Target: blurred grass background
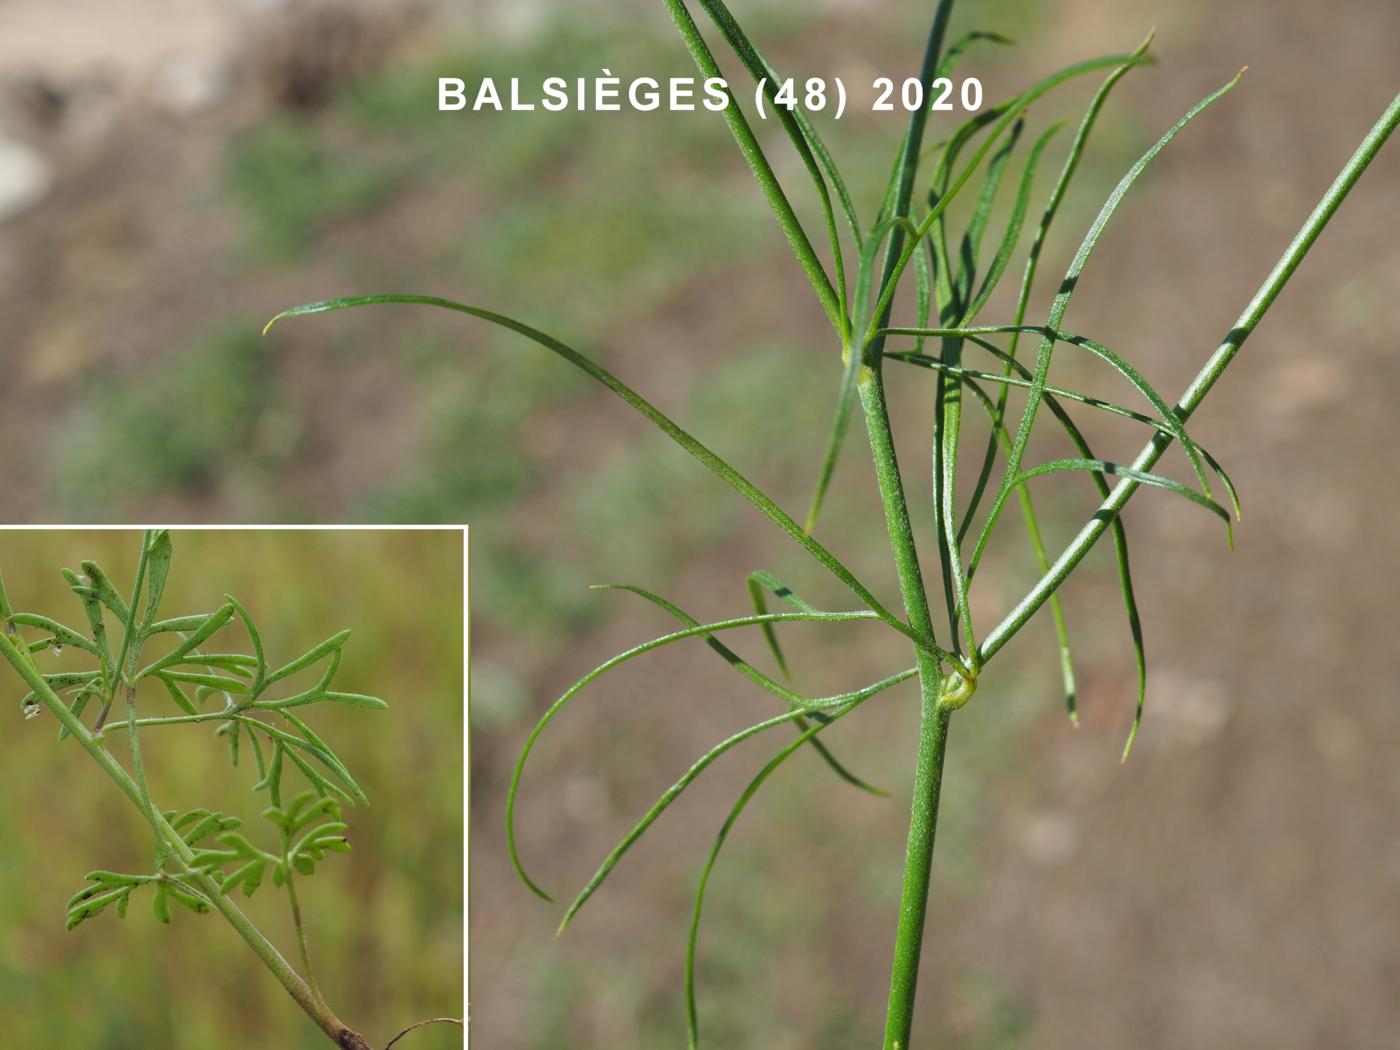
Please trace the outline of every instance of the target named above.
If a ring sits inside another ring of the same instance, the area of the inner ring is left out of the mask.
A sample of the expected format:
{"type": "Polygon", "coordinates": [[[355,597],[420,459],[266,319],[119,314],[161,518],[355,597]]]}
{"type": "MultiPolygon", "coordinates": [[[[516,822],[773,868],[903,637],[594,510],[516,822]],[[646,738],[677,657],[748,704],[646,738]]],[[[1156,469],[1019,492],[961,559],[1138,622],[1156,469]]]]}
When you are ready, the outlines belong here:
{"type": "MultiPolygon", "coordinates": [[[[330,705],[308,708],[304,719],[335,748],[371,799],[370,806],[346,807],[352,853],[330,856],[299,889],[320,986],[339,1015],[379,1046],[413,1020],[462,1011],[463,768],[462,540],[460,531],[175,531],[175,560],[161,615],[211,611],[231,592],[250,609],[274,665],[286,662],[340,628],[353,630],[337,680],[341,689],[380,695],[392,706],[381,713],[330,705]]],[[[135,892],[125,921],[110,910],[65,933],[64,904],[89,870],[150,871],[149,833],[133,807],[74,743],[56,741],[55,720],[45,712],[28,721],[18,715],[19,682],[7,665],[0,672],[12,725],[0,738],[0,777],[8,803],[0,815],[0,1000],[5,1046],[129,1050],[136,1047],[321,1047],[326,1040],[221,918],[177,909],[168,928],[153,918],[148,893],[135,892]]],[[[257,775],[246,747],[236,770],[212,723],[143,731],[143,751],[154,800],[163,808],[211,807],[242,817],[251,838],[264,837],[266,796],[249,790],[257,775]]],[[[95,559],[123,590],[129,589],[140,542],[139,532],[62,530],[0,533],[0,564],[13,605],[82,628],[86,621],[58,569],[95,559]]],[[[290,960],[297,956],[285,893],[267,883],[253,899],[234,898],[290,960]]],[[[437,1025],[415,1034],[417,1047],[460,1045],[460,1032],[437,1025]]],[[[84,669],[84,653],[38,654],[43,669],[84,669]]],[[[170,700],[159,689],[141,694],[146,713],[169,714],[170,700]]],[[[115,733],[108,746],[129,767],[124,734],[115,733]]],[[[227,651],[250,651],[246,639],[226,630],[227,651]]],[[[286,798],[305,787],[294,770],[283,784],[286,798]]]]}

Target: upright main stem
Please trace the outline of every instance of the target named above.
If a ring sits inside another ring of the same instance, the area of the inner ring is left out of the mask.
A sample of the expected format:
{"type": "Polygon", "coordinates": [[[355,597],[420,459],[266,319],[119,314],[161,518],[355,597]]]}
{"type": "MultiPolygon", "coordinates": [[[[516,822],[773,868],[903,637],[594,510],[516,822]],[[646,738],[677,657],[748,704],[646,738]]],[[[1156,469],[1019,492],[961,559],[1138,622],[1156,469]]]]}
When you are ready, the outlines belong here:
{"type": "Polygon", "coordinates": [[[924,688],[921,695],[920,735],[909,832],[884,1038],[884,1050],[908,1050],[925,923],[941,783],[951,708],[939,703],[936,692],[924,688]]]}
{"type": "MultiPolygon", "coordinates": [[[[937,658],[924,647],[915,647],[920,687],[920,718],[919,743],[884,1039],[885,1050],[908,1050],[925,921],[941,783],[951,708],[940,702],[944,674],[937,658]]],[[[933,628],[899,472],[880,372],[867,369],[859,388],[906,613],[912,628],[932,638],[933,628]]]]}
{"type": "MultiPolygon", "coordinates": [[[[919,745],[884,1040],[884,1050],[908,1050],[924,929],[942,773],[951,709],[939,703],[944,678],[937,656],[922,646],[915,648],[920,684],[920,718],[919,745]]],[[[897,459],[883,385],[883,337],[861,348],[862,366],[858,387],[908,623],[920,635],[933,639],[934,632],[897,459]]],[[[909,212],[927,112],[922,106],[911,115],[900,166],[893,216],[906,217],[909,212]]],[[[926,95],[935,74],[953,0],[938,0],[921,68],[926,95]]],[[[903,247],[903,232],[897,227],[892,231],[882,266],[880,295],[896,272],[903,247]]],[[[887,327],[890,308],[887,304],[875,328],[887,327]]]]}

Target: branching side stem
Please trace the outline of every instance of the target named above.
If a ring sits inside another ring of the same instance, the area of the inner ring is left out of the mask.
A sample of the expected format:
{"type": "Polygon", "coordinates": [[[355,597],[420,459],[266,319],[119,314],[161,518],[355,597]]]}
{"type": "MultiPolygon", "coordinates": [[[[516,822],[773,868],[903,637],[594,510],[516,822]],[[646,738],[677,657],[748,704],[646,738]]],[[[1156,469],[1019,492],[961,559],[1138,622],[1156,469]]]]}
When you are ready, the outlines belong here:
{"type": "MultiPolygon", "coordinates": [[[[316,981],[298,898],[295,889],[295,878],[290,861],[287,866],[286,885],[301,958],[309,987],[317,1003],[329,1014],[330,1011],[316,981]]],[[[283,851],[285,857],[290,847],[290,836],[284,835],[283,851]]]]}
{"type": "Polygon", "coordinates": [[[371,1050],[368,1043],[319,1002],[307,984],[274,946],[221,890],[217,881],[207,873],[195,870],[193,852],[154,806],[148,804],[136,782],[57,695],[34,665],[22,657],[16,643],[5,632],[0,632],[0,651],[50,711],[151,823],[157,838],[181,865],[181,876],[197,886],[217,912],[228,922],[297,1003],[342,1050],[371,1050]]]}
{"type": "MultiPolygon", "coordinates": [[[[1197,408],[1295,272],[1316,239],[1400,121],[1400,95],[1396,96],[1337,176],[1243,312],[1175,406],[1174,413],[1183,423],[1197,408]]],[[[983,662],[1000,650],[1060,586],[1118,515],[1140,484],[1127,478],[1120,482],[1036,585],[983,640],[980,651],[983,662]]],[[[1155,465],[1174,439],[1158,431],[1131,464],[1134,469],[1147,472],[1155,465]]]]}

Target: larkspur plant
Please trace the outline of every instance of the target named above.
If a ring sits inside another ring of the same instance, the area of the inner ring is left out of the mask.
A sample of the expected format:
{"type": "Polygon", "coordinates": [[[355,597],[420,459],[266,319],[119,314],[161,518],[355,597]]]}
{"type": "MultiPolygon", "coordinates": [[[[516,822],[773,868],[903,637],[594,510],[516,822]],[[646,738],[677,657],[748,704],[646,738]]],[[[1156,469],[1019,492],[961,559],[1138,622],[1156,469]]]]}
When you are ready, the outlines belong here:
{"type": "Polygon", "coordinates": [[[371,1044],[337,1018],[316,983],[298,897],[297,879],[311,877],[328,854],[351,852],[341,806],[369,801],[343,762],[294,710],[325,702],[381,711],[389,706],[378,697],[331,689],[350,630],[340,631],[284,665],[271,667],[251,613],[230,594],[214,612],[157,619],[174,557],[169,530],[149,530],[144,534],[130,598],[124,597],[98,564],[83,561],[80,574],[64,568],[63,577],[82,606],[87,634],[43,615],[14,611],[0,575],[0,652],[29,687],[20,704],[27,720],[47,709],[60,722],[58,740],[76,739],[143,815],[153,833],[154,863],[150,872],[91,871],[66,906],[69,931],[109,908],[124,919],[133,895],[148,893],[157,920],[170,924],[174,904],[196,913],[219,912],[308,1015],[342,1050],[370,1050],[371,1044]],[[243,740],[252,754],[258,777],[251,789],[266,793],[265,834],[245,835],[238,818],[205,808],[162,810],[153,799],[145,772],[143,734],[190,723],[214,723],[237,768],[243,740]],[[303,972],[299,974],[230,898],[235,889],[250,897],[267,881],[287,894],[303,972]],[[67,647],[92,656],[97,668],[78,672],[43,673],[35,654],[67,647]],[[142,681],[160,688],[181,714],[138,718],[138,694],[142,681]],[[252,653],[209,651],[215,636],[237,622],[244,628],[252,653]],[[279,683],[311,668],[320,670],[315,684],[280,697],[279,683]],[[131,751],[131,772],[106,748],[111,733],[125,734],[131,751]],[[309,787],[294,793],[284,775],[295,770],[309,787]],[[82,717],[93,704],[99,707],[90,729],[82,717]],[[141,663],[148,646],[166,650],[141,663]],[[119,639],[108,627],[108,615],[120,629],[119,639]],[[23,628],[43,635],[27,641],[23,628]]]}
{"type": "MultiPolygon", "coordinates": [[[[488,309],[425,295],[385,294],[343,298],[294,307],[272,320],[380,303],[417,303],[461,312],[526,337],[604,385],[752,504],[859,599],[862,609],[819,610],[766,571],[747,578],[754,612],[702,625],[671,602],[638,586],[618,585],[664,610],[683,627],[620,653],[585,675],[550,706],[525,740],[507,795],[506,830],[511,859],[524,883],[542,898],[551,899],[526,872],[516,847],[515,802],[525,762],[541,732],[580,691],[621,663],[672,643],[701,638],[736,671],[783,702],[787,710],[719,742],[679,778],[611,852],[564,913],[561,931],[662,812],[715,760],[744,740],[786,723],[799,731],[751,780],[720,828],[699,879],[686,948],[685,987],[690,1045],[699,1043],[694,953],[706,884],[727,834],[760,785],[793,753],[810,743],[843,778],[867,788],[823,747],[817,735],[890,686],[917,678],[921,713],[911,815],[883,1045],[888,1050],[908,1050],[925,920],[940,787],[951,717],[972,698],[988,663],[1040,608],[1048,604],[1057,636],[1064,693],[1071,718],[1075,718],[1075,686],[1068,631],[1056,591],[1105,532],[1111,534],[1138,675],[1136,703],[1124,759],[1139,728],[1145,694],[1146,662],[1121,510],[1142,486],[1155,487],[1191,500],[1230,525],[1230,513],[1216,495],[1212,475],[1238,516],[1234,487],[1218,462],[1188,435],[1184,426],[1254,329],[1400,119],[1400,96],[1389,104],[1188,389],[1171,406],[1122,354],[1064,327],[1066,310],[1105,227],[1138,177],[1180,131],[1239,82],[1239,74],[1188,111],[1123,176],[1086,232],[1040,326],[1025,321],[1045,242],[1110,91],[1127,73],[1149,62],[1149,39],[1132,52],[1077,63],[972,116],[934,150],[922,146],[928,109],[913,111],[874,222],[863,226],[833,157],[802,110],[779,105],[775,94],[783,80],[720,0],[696,0],[753,79],[766,78],[770,104],[812,184],[823,217],[831,272],[818,253],[736,99],[722,113],[834,330],[841,366],[833,422],[805,522],[800,523],[741,473],[597,362],[556,338],[488,309]],[[891,611],[814,534],[856,401],[861,405],[905,614],[891,611]],[[1099,71],[1108,72],[1082,117],[1032,234],[1010,320],[987,325],[978,316],[1010,267],[1025,227],[1040,164],[1060,123],[1046,128],[1028,150],[1005,229],[984,267],[981,252],[1010,161],[1025,135],[1031,105],[1063,83],[1099,71]],[[813,697],[794,691],[776,634],[778,623],[881,622],[913,643],[914,666],[838,696],[813,697]],[[940,569],[948,635],[938,640],[885,399],[886,362],[933,371],[931,440],[933,463],[928,509],[940,569]],[[997,625],[979,636],[971,615],[971,589],[989,538],[1014,496],[1041,575],[997,625]],[[1027,482],[1047,474],[1084,473],[1103,501],[1061,554],[1049,558],[1027,482]],[[1092,356],[1126,379],[1151,410],[1130,409],[1050,382],[1051,360],[1060,345],[1092,356]],[[1069,412],[1071,403],[1125,418],[1147,427],[1147,443],[1127,466],[1096,456],[1069,412]],[[989,421],[979,472],[965,499],[958,489],[964,395],[970,395],[989,421]],[[1024,455],[1042,407],[1065,432],[1078,455],[1027,467],[1024,455]],[[723,631],[759,627],[780,678],[769,676],[715,636],[723,631]],[[1189,486],[1152,470],[1173,441],[1183,448],[1196,484],[1189,486]],[[915,323],[892,326],[893,301],[913,270],[915,323]],[[955,242],[950,235],[950,205],[969,191],[980,171],[966,226],[955,242]],[[922,163],[934,156],[922,208],[913,207],[922,163]],[[1026,391],[1018,422],[1008,419],[1011,389],[1026,391]],[[1016,357],[1022,336],[1036,341],[1032,365],[1016,357]],[[987,353],[992,370],[965,365],[965,352],[987,353]],[[852,247],[856,261],[852,294],[845,260],[852,247]],[[782,601],[790,611],[768,612],[769,595],[782,601]]],[[[971,33],[943,49],[952,0],[939,0],[919,75],[929,99],[935,78],[950,76],[959,57],[974,43],[1009,43],[997,33],[971,33]]],[[[684,0],[663,0],[702,76],[719,77],[719,67],[684,0]]]]}

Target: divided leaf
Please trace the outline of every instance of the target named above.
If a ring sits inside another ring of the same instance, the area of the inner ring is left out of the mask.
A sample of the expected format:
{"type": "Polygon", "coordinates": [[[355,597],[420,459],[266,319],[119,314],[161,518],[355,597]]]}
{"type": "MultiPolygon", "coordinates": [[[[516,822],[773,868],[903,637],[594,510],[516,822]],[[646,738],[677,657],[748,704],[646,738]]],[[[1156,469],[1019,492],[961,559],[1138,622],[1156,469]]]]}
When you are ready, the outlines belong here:
{"type": "Polygon", "coordinates": [[[239,832],[230,830],[218,834],[214,840],[218,848],[205,848],[196,851],[192,863],[195,868],[213,876],[218,882],[221,893],[226,895],[241,885],[245,896],[250,897],[260,886],[269,865],[276,867],[283,863],[279,857],[261,850],[239,832]]]}
{"type": "Polygon", "coordinates": [[[202,808],[195,808],[177,816],[174,810],[166,811],[162,814],[187,845],[192,846],[200,840],[214,834],[233,830],[241,826],[242,820],[236,817],[202,808]]]}
{"type": "Polygon", "coordinates": [[[197,889],[176,877],[162,874],[148,875],[133,875],[101,870],[88,872],[85,878],[94,883],[73,895],[67,903],[66,929],[70,930],[114,904],[118,918],[125,918],[133,890],[145,885],[153,885],[152,910],[158,921],[168,924],[172,919],[170,904],[171,900],[199,914],[210,912],[211,907],[207,900],[197,889]]]}
{"type": "Polygon", "coordinates": [[[133,889],[149,880],[148,876],[127,875],[110,871],[96,870],[88,873],[84,877],[94,883],[74,894],[67,902],[67,930],[71,930],[85,920],[103,911],[108,905],[115,904],[118,916],[124,918],[128,907],[130,894],[133,889]]]}
{"type": "MultiPolygon", "coordinates": [[[[363,693],[330,689],[350,631],[340,631],[269,674],[262,639],[247,609],[232,596],[213,613],[156,619],[173,561],[173,544],[167,530],[146,531],[130,598],[124,599],[98,565],[83,561],[84,576],[62,569],[65,582],[82,605],[91,638],[45,615],[13,612],[0,576],[0,649],[31,689],[20,701],[27,715],[72,695],[68,713],[78,719],[94,697],[104,706],[93,730],[97,735],[118,692],[127,697],[127,716],[110,727],[129,733],[133,759],[130,776],[144,813],[156,830],[154,873],[143,875],[97,870],[67,904],[69,930],[111,906],[124,918],[134,889],[151,885],[153,914],[161,923],[170,923],[174,903],[198,912],[210,911],[215,892],[205,875],[226,895],[240,887],[246,897],[254,894],[268,875],[280,886],[295,872],[310,876],[327,854],[350,851],[339,802],[367,801],[365,794],[333,749],[308,725],[285,709],[319,701],[376,710],[388,707],[382,699],[363,693]],[[268,788],[272,806],[264,813],[280,830],[279,853],[265,852],[240,832],[239,818],[204,808],[158,813],[151,801],[142,761],[140,734],[171,723],[220,719],[216,734],[227,738],[234,767],[245,737],[252,748],[259,776],[253,790],[268,788]],[[320,663],[326,664],[317,684],[294,696],[257,703],[259,708],[275,708],[291,731],[266,724],[250,708],[267,686],[320,663]],[[96,670],[41,673],[32,653],[69,646],[97,657],[96,670]],[[138,718],[135,683],[145,676],[159,681],[181,716],[138,718]],[[202,651],[201,646],[236,615],[247,631],[254,653],[202,651]],[[312,784],[284,810],[280,808],[284,759],[289,759],[312,784]],[[180,635],[173,649],[136,671],[145,640],[164,632],[180,635]],[[104,613],[116,614],[123,628],[119,655],[113,656],[104,613]],[[191,862],[174,875],[163,869],[172,858],[171,845],[191,862]],[[225,709],[202,713],[199,703],[216,696],[224,697],[225,709]],[[48,635],[31,643],[21,632],[24,626],[48,635]],[[271,759],[266,756],[260,734],[273,745],[271,759]]],[[[59,739],[69,734],[66,720],[59,739]]],[[[82,741],[91,752],[94,740],[82,741]]]]}

